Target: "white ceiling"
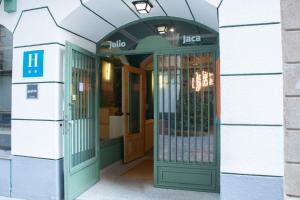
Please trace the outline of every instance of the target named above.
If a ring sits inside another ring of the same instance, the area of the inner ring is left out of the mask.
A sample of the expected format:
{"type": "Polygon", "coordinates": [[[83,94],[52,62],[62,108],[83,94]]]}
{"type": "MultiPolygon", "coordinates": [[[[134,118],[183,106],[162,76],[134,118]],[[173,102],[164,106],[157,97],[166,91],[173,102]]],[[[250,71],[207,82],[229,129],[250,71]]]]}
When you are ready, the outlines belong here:
{"type": "Polygon", "coordinates": [[[218,31],[217,7],[221,0],[150,0],[154,7],[149,14],[141,14],[137,13],[132,3],[133,0],[82,0],[83,5],[81,5],[75,9],[58,23],[62,26],[91,40],[97,42],[103,38],[106,35],[117,28],[137,20],[145,18],[161,16],[166,16],[177,17],[189,20],[193,20],[199,23],[203,24],[212,29],[218,31]]]}

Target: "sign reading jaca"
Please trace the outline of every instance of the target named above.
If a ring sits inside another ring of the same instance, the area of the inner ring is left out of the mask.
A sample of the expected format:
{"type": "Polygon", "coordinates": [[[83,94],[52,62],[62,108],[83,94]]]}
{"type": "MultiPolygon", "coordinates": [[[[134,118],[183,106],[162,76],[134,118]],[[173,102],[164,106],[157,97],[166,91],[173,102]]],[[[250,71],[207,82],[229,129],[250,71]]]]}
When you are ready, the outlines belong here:
{"type": "Polygon", "coordinates": [[[183,35],[183,37],[182,44],[184,45],[193,44],[201,42],[201,36],[199,35],[183,35]]]}

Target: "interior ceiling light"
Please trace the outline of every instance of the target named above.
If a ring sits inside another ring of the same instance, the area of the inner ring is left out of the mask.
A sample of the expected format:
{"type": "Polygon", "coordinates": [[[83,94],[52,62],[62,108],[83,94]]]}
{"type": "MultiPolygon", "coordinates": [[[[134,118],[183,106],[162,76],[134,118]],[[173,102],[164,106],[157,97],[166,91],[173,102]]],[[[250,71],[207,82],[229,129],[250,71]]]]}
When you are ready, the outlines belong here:
{"type": "Polygon", "coordinates": [[[170,27],[169,30],[171,32],[175,32],[175,28],[174,27],[170,27]]]}
{"type": "Polygon", "coordinates": [[[137,0],[139,1],[134,1],[132,2],[138,12],[141,14],[149,13],[152,10],[150,9],[154,7],[153,6],[149,0],[137,0]]]}
{"type": "Polygon", "coordinates": [[[167,26],[165,25],[159,25],[158,27],[157,25],[157,30],[159,34],[166,34],[168,30],[167,26]]]}

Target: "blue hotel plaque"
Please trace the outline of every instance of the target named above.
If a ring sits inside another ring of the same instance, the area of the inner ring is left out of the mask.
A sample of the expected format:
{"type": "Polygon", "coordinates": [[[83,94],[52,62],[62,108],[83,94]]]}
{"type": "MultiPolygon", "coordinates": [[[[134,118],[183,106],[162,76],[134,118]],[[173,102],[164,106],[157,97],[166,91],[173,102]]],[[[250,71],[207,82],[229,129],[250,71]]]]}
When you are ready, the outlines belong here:
{"type": "Polygon", "coordinates": [[[44,50],[36,50],[34,51],[25,51],[23,55],[23,77],[42,77],[43,75],[43,68],[44,54],[44,50]]]}

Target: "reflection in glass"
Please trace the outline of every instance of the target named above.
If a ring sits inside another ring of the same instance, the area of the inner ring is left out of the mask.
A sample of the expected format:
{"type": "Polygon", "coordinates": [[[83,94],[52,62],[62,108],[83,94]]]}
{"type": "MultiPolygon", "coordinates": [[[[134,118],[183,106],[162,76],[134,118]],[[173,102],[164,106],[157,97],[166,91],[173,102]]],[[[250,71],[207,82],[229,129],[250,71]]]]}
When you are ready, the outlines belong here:
{"type": "Polygon", "coordinates": [[[13,41],[13,34],[7,29],[4,26],[0,25],[0,95],[1,93],[0,102],[0,154],[4,153],[4,151],[9,151],[11,148],[11,98],[12,66],[12,57],[13,49],[12,51],[13,41]]]}
{"type": "Polygon", "coordinates": [[[158,70],[159,74],[158,101],[159,124],[158,134],[159,160],[166,160],[184,162],[215,162],[215,128],[214,124],[215,112],[215,98],[214,63],[212,53],[204,54],[188,54],[178,55],[158,56],[158,70]]]}
{"type": "Polygon", "coordinates": [[[138,74],[133,73],[129,73],[129,78],[128,87],[129,85],[128,92],[129,92],[128,97],[129,102],[128,107],[129,112],[128,115],[128,129],[130,130],[128,130],[130,134],[135,134],[140,132],[140,75],[138,74]]]}

